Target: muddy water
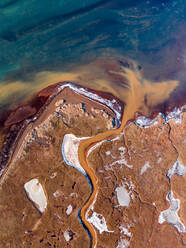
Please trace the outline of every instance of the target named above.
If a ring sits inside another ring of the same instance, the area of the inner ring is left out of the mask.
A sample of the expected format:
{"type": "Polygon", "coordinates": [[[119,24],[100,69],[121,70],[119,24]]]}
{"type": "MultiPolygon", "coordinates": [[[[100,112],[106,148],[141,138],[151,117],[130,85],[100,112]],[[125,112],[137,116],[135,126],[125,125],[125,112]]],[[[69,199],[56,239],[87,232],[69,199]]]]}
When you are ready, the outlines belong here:
{"type": "MultiPolygon", "coordinates": [[[[139,111],[146,115],[152,115],[154,111],[166,112],[169,107],[173,107],[185,100],[186,89],[185,84],[185,23],[186,19],[185,14],[186,6],[184,0],[156,1],[117,0],[113,1],[78,1],[64,0],[57,1],[53,5],[50,0],[32,1],[18,1],[0,0],[0,18],[2,24],[0,28],[0,43],[1,47],[0,60],[0,113],[8,108],[15,108],[17,104],[28,100],[34,94],[48,85],[63,81],[71,81],[86,87],[111,93],[126,103],[126,107],[124,111],[122,124],[119,129],[102,134],[83,142],[80,147],[79,156],[82,163],[92,181],[94,188],[92,196],[81,211],[82,219],[97,192],[97,178],[86,162],[86,153],[93,143],[117,134],[121,131],[128,120],[134,117],[135,112],[139,111]],[[66,69],[65,64],[69,64],[72,69],[66,69]],[[81,60],[82,57],[86,58],[84,64],[81,60]],[[122,57],[126,55],[127,59],[122,57]],[[101,53],[102,57],[98,58],[101,53]]],[[[91,225],[84,220],[93,237],[95,243],[94,231],[91,225]]]]}
{"type": "MultiPolygon", "coordinates": [[[[148,80],[144,77],[143,70],[139,69],[138,65],[133,61],[123,59],[122,61],[112,60],[106,60],[102,58],[85,66],[80,66],[74,70],[68,73],[57,73],[43,72],[36,75],[32,82],[26,84],[20,81],[13,82],[6,85],[0,86],[5,88],[1,89],[8,94],[13,93],[9,90],[13,87],[16,93],[24,85],[26,91],[35,93],[34,92],[39,90],[50,84],[61,81],[71,81],[83,86],[102,91],[109,92],[116,96],[125,103],[125,105],[122,122],[118,129],[109,131],[86,140],[81,143],[79,147],[79,159],[80,163],[86,172],[92,183],[92,193],[80,212],[81,219],[91,235],[91,247],[96,247],[97,239],[95,230],[91,224],[86,219],[86,213],[94,201],[98,191],[98,180],[93,170],[89,166],[86,160],[88,150],[94,145],[102,140],[111,139],[116,136],[122,131],[128,120],[133,119],[136,112],[140,112],[143,114],[148,115],[152,114],[156,107],[163,105],[167,100],[172,99],[172,95],[180,85],[179,81],[175,80],[154,81],[148,80]]],[[[4,98],[4,94],[0,94],[0,98],[4,98]]]]}
{"type": "Polygon", "coordinates": [[[86,219],[86,213],[94,202],[96,198],[99,189],[98,184],[98,179],[93,169],[88,166],[87,159],[87,154],[89,149],[97,143],[103,140],[111,139],[116,136],[120,134],[126,124],[130,119],[134,118],[136,112],[140,111],[146,114],[155,106],[163,102],[168,99],[173,90],[180,84],[176,81],[172,81],[153,84],[147,81],[140,82],[141,77],[139,72],[135,72],[129,69],[123,68],[123,72],[117,72],[117,75],[119,75],[126,79],[128,87],[124,90],[125,100],[126,105],[124,111],[121,124],[119,128],[114,130],[110,130],[106,132],[85,140],[81,142],[78,150],[80,163],[86,172],[92,183],[92,193],[88,200],[82,208],[80,214],[81,219],[91,235],[91,240],[90,247],[96,248],[97,242],[97,237],[96,232],[93,226],[86,219]],[[146,103],[145,105],[144,99],[146,99],[146,103]]]}
{"type": "Polygon", "coordinates": [[[89,72],[95,75],[101,74],[101,68],[113,58],[117,59],[123,63],[122,56],[132,59],[139,64],[139,69],[144,70],[142,78],[147,78],[153,81],[161,81],[173,79],[177,79],[185,83],[185,57],[186,42],[185,29],[186,17],[185,13],[186,9],[186,5],[184,0],[166,0],[158,1],[152,0],[146,1],[132,0],[86,0],[88,1],[57,0],[52,5],[50,0],[30,1],[0,0],[0,18],[1,22],[0,31],[0,111],[23,100],[44,87],[59,80],[66,80],[77,79],[81,82],[83,67],[85,68],[84,72],[87,76],[87,81],[88,87],[94,87],[97,89],[109,90],[117,94],[122,88],[118,80],[108,80],[107,83],[102,84],[96,80],[92,80],[88,77],[89,72]],[[105,57],[105,63],[102,59],[97,67],[88,65],[97,59],[100,55],[105,57]],[[118,86],[114,87],[115,82],[118,82],[118,86]],[[82,71],[79,65],[82,65],[82,71]]]}
{"type": "Polygon", "coordinates": [[[176,106],[179,101],[175,102],[175,93],[180,100],[184,98],[184,84],[180,83],[176,80],[169,80],[153,81],[145,78],[143,69],[141,70],[135,62],[128,59],[122,58],[122,60],[118,60],[111,58],[102,57],[89,64],[80,66],[68,72],[41,72],[37,74],[30,81],[26,81],[17,80],[0,84],[0,102],[5,104],[8,98],[10,108],[14,108],[21,101],[29,100],[30,97],[37,92],[47,86],[62,81],[70,81],[83,86],[97,90],[111,93],[124,102],[128,101],[128,90],[129,88],[132,95],[133,93],[135,97],[130,98],[133,102],[132,108],[147,114],[151,111],[152,112],[154,107],[164,104],[168,100],[170,95],[176,87],[180,92],[174,92],[170,101],[174,103],[172,104],[176,106]]]}

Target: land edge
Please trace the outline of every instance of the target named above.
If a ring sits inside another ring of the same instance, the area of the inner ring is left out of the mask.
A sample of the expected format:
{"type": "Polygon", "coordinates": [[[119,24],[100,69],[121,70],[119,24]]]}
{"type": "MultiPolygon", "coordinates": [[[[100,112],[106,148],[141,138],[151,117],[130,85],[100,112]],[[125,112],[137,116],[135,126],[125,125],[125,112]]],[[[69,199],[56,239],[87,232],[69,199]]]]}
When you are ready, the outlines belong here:
{"type": "MultiPolygon", "coordinates": [[[[120,125],[122,117],[124,107],[124,103],[111,94],[106,92],[102,92],[86,88],[72,82],[64,81],[65,82],[60,82],[49,86],[37,93],[29,103],[32,108],[39,102],[39,107],[34,114],[30,116],[26,115],[21,117],[16,119],[16,111],[24,107],[29,105],[18,106],[14,111],[13,109],[11,113],[3,122],[3,127],[6,133],[3,143],[3,145],[0,151],[0,180],[6,172],[11,162],[13,157],[16,152],[18,143],[26,134],[26,130],[29,125],[34,123],[46,110],[54,98],[62,92],[65,87],[69,87],[73,90],[83,89],[84,91],[82,95],[87,98],[104,106],[108,108],[114,113],[113,109],[104,102],[106,101],[114,101],[113,105],[115,109],[120,115],[117,121],[117,125],[120,125]],[[97,99],[92,99],[89,93],[97,96],[97,99]],[[104,100],[100,102],[99,98],[104,100]]],[[[77,93],[81,95],[78,91],[77,93]]]]}

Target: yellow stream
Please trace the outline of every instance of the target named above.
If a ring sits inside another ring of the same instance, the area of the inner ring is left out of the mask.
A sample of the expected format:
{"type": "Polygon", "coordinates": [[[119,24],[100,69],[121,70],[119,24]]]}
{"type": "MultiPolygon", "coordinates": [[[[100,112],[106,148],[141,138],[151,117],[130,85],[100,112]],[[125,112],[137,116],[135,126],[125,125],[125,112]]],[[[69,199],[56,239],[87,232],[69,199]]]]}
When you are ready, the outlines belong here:
{"type": "Polygon", "coordinates": [[[59,81],[71,81],[83,86],[94,89],[112,93],[126,104],[121,125],[118,129],[106,131],[105,133],[99,134],[92,138],[84,140],[80,143],[78,154],[80,163],[91,180],[93,187],[93,191],[89,199],[83,207],[80,213],[80,217],[90,232],[92,239],[92,247],[95,248],[97,243],[97,238],[95,230],[91,224],[86,219],[85,215],[93,202],[99,190],[98,184],[98,180],[93,169],[87,164],[87,153],[90,147],[103,140],[110,139],[121,133],[128,120],[132,119],[137,111],[139,111],[145,115],[149,113],[149,110],[168,99],[170,95],[179,84],[179,81],[172,80],[161,82],[151,82],[143,77],[142,72],[134,69],[138,67],[134,64],[133,69],[126,68],[119,65],[114,61],[110,59],[105,60],[99,60],[85,66],[81,66],[69,73],[59,72],[41,72],[35,75],[35,77],[30,81],[24,82],[20,80],[18,81],[0,83],[0,101],[6,103],[11,98],[18,95],[23,96],[22,94],[29,95],[32,93],[36,92],[46,86],[59,81]]]}
{"type": "Polygon", "coordinates": [[[148,107],[144,105],[144,96],[149,96],[149,101],[150,105],[149,107],[155,106],[157,104],[162,102],[168,98],[171,92],[175,89],[178,84],[178,81],[170,81],[158,83],[151,83],[145,80],[142,81],[139,74],[137,74],[131,70],[125,68],[123,74],[121,71],[120,75],[124,76],[128,80],[129,84],[129,88],[125,90],[125,96],[124,100],[126,104],[124,111],[121,125],[118,129],[106,131],[105,133],[99,134],[89,139],[83,140],[80,144],[78,152],[80,164],[84,169],[91,180],[93,188],[92,193],[89,199],[81,209],[80,216],[83,222],[89,231],[91,235],[92,239],[92,243],[91,247],[96,248],[97,244],[97,235],[95,230],[93,226],[86,219],[86,214],[88,210],[94,202],[94,201],[99,189],[98,183],[98,179],[93,169],[88,165],[87,160],[87,153],[90,147],[103,140],[111,139],[120,134],[127,122],[129,120],[133,118],[136,112],[141,110],[145,113],[148,113],[148,107]]]}
{"type": "Polygon", "coordinates": [[[80,163],[84,169],[91,180],[93,188],[93,191],[89,199],[82,209],[81,208],[80,216],[82,220],[88,229],[91,235],[92,239],[92,247],[95,248],[97,244],[97,237],[96,232],[94,228],[86,219],[85,215],[91,205],[94,201],[95,198],[98,191],[98,179],[95,174],[94,170],[90,167],[88,166],[87,159],[87,153],[93,142],[94,144],[102,140],[105,140],[114,136],[115,135],[119,134],[122,130],[127,120],[128,119],[123,118],[122,124],[120,127],[120,128],[114,130],[110,130],[106,132],[93,137],[82,142],[81,143],[78,150],[79,154],[79,159],[80,163]]]}

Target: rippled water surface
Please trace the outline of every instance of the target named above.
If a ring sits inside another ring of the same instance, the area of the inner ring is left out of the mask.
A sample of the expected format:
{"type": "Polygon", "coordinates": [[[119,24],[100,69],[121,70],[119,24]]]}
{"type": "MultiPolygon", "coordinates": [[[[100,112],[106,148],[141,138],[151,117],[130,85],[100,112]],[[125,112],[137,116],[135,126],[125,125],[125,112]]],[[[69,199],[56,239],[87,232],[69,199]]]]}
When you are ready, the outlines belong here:
{"type": "Polygon", "coordinates": [[[186,93],[185,86],[186,36],[185,30],[186,8],[185,0],[144,0],[78,0],[74,1],[70,0],[33,0],[29,1],[21,0],[0,0],[0,110],[14,106],[17,102],[21,101],[47,85],[63,80],[71,80],[92,88],[109,91],[126,101],[126,81],[129,82],[127,87],[132,87],[135,77],[138,82],[138,86],[133,88],[135,93],[141,89],[142,95],[146,95],[150,104],[155,93],[160,100],[154,102],[158,104],[167,99],[173,93],[173,98],[175,102],[180,100],[186,93]],[[155,84],[162,82],[167,85],[156,88],[155,84]],[[128,66],[135,76],[125,71],[128,66]],[[168,94],[165,98],[162,94],[168,90],[168,94]],[[149,90],[149,85],[157,90],[149,90]],[[127,75],[127,80],[123,78],[127,75]]]}

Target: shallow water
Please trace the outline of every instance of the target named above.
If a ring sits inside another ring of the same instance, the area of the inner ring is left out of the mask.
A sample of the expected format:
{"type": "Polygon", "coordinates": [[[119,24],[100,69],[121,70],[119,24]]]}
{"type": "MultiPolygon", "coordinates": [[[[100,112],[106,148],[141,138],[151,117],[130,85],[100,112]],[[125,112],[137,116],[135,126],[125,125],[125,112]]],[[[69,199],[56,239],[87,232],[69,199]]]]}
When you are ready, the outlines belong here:
{"type": "MultiPolygon", "coordinates": [[[[14,108],[15,104],[30,96],[47,85],[63,80],[71,80],[88,87],[111,92],[126,102],[127,87],[123,75],[112,77],[110,71],[120,71],[119,66],[128,67],[132,62],[132,69],[139,81],[139,87],[144,88],[145,94],[153,95],[154,90],[149,92],[149,87],[156,88],[156,94],[160,94],[161,101],[157,100],[157,105],[167,100],[169,95],[174,91],[172,99],[168,104],[174,100],[174,106],[182,99],[186,92],[185,85],[185,19],[186,5],[184,0],[157,1],[153,0],[140,0],[85,1],[57,0],[53,2],[46,0],[37,1],[11,0],[2,0],[0,4],[0,19],[1,23],[0,32],[0,111],[8,107],[14,108]],[[163,82],[172,86],[167,87],[154,87],[155,82],[163,82]],[[165,93],[168,87],[168,96],[162,99],[162,88],[165,93]],[[172,80],[176,81],[177,86],[173,87],[172,80]],[[117,60],[118,66],[114,65],[117,60]]],[[[138,91],[135,86],[134,92],[138,91]]],[[[150,99],[150,109],[152,104],[150,99]]]]}
{"type": "Polygon", "coordinates": [[[12,108],[46,86],[61,81],[72,81],[90,88],[109,92],[116,96],[126,103],[122,123],[118,129],[112,130],[83,141],[80,146],[79,153],[80,162],[86,172],[91,185],[92,193],[79,212],[78,215],[90,237],[90,245],[94,246],[97,242],[94,228],[87,221],[85,217],[86,212],[94,200],[98,190],[97,178],[94,172],[88,165],[86,159],[87,151],[92,145],[105,139],[111,139],[113,135],[117,136],[123,129],[128,120],[133,118],[137,110],[147,115],[158,108],[164,113],[170,105],[175,106],[184,101],[186,92],[185,81],[185,42],[186,36],[185,31],[186,7],[185,0],[118,0],[84,1],[58,0],[54,1],[44,0],[37,1],[11,0],[1,0],[0,5],[0,90],[0,112],[8,108],[12,108]]]}

